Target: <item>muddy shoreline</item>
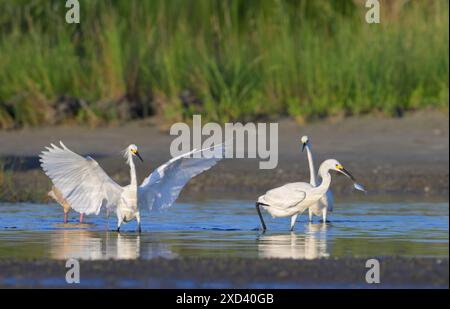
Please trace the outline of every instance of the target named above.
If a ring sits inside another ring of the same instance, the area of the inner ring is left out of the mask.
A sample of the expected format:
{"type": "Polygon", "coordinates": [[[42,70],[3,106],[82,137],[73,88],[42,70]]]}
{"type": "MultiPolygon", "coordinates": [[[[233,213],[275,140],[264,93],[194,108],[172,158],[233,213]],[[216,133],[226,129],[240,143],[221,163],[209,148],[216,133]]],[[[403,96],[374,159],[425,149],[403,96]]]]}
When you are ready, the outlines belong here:
{"type": "Polygon", "coordinates": [[[65,261],[45,260],[14,261],[10,260],[0,260],[0,288],[21,288],[46,288],[50,287],[63,288],[131,288],[281,288],[424,288],[449,288],[449,274],[448,259],[424,258],[410,258],[390,257],[388,258],[379,258],[380,266],[380,284],[367,284],[365,280],[367,269],[365,265],[367,259],[357,258],[324,259],[314,260],[264,259],[257,260],[238,258],[215,259],[207,258],[195,258],[139,260],[80,261],[80,285],[70,285],[65,282],[65,261]]]}
{"type": "MultiPolygon", "coordinates": [[[[301,126],[289,119],[273,121],[279,123],[279,145],[278,168],[271,170],[260,170],[258,159],[228,159],[221,162],[213,169],[193,179],[184,190],[182,197],[212,198],[216,196],[244,196],[248,198],[256,197],[272,187],[295,181],[305,181],[309,179],[306,155],[301,153],[299,140],[302,135],[308,135],[312,141],[317,163],[326,158],[334,157],[343,163],[369,191],[369,198],[402,196],[412,199],[425,200],[434,199],[447,201],[449,194],[449,120],[447,112],[423,111],[405,115],[401,118],[380,118],[373,116],[354,118],[331,119],[301,126]]],[[[45,145],[62,140],[76,152],[92,155],[109,174],[120,184],[126,184],[129,180],[128,170],[118,152],[130,143],[138,144],[146,164],[138,166],[138,176],[141,180],[152,170],[170,158],[169,148],[174,137],[160,131],[152,119],[114,127],[92,129],[81,127],[65,127],[30,129],[0,132],[0,161],[3,165],[3,174],[1,178],[2,191],[0,201],[45,201],[50,182],[39,168],[38,155],[45,145]]],[[[350,183],[343,177],[335,177],[332,186],[337,198],[352,199],[356,195],[350,183]]]]}

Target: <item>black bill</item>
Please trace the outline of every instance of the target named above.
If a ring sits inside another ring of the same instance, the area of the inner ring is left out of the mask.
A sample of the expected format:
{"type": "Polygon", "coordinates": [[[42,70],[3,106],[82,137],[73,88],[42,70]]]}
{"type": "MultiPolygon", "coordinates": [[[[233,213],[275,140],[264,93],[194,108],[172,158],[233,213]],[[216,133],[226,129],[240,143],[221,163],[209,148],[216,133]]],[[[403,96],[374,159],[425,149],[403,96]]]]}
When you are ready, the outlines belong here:
{"type": "Polygon", "coordinates": [[[356,179],[354,177],[349,171],[342,167],[342,169],[340,169],[341,173],[342,173],[348,177],[353,181],[356,182],[356,179]]]}
{"type": "Polygon", "coordinates": [[[142,163],[143,161],[143,160],[139,152],[136,152],[136,156],[141,160],[142,163]]]}

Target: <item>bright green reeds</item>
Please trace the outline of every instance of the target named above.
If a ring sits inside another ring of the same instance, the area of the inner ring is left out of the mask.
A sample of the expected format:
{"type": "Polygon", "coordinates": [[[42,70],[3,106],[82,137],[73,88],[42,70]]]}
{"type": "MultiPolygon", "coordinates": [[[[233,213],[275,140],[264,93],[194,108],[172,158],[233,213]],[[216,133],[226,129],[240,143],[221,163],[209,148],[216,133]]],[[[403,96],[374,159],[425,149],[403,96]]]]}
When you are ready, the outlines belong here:
{"type": "Polygon", "coordinates": [[[391,115],[408,110],[429,107],[448,109],[449,26],[448,1],[381,1],[381,24],[366,24],[364,1],[214,0],[114,1],[100,0],[80,0],[81,23],[77,25],[65,23],[65,1],[23,1],[0,0],[0,128],[50,123],[55,100],[62,95],[78,98],[86,102],[86,107],[79,110],[75,120],[83,123],[94,117],[107,121],[119,119],[118,103],[124,100],[140,105],[140,117],[156,113],[169,121],[200,113],[212,121],[245,120],[278,115],[290,115],[304,119],[342,114],[358,114],[376,111],[391,115]]]}

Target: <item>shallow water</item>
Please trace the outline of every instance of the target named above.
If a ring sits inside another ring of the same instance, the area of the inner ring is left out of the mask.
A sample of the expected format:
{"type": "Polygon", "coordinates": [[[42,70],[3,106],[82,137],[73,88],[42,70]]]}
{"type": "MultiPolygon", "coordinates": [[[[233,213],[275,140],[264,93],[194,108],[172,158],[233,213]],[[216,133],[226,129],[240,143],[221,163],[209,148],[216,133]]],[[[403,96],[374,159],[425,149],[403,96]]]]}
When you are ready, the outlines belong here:
{"type": "Polygon", "coordinates": [[[323,257],[421,256],[432,257],[448,257],[448,231],[449,203],[336,203],[334,212],[330,217],[331,223],[323,224],[316,220],[309,224],[305,215],[299,217],[295,232],[289,232],[289,218],[272,219],[264,213],[268,230],[264,235],[258,230],[259,221],[252,201],[210,201],[178,203],[168,211],[157,213],[143,212],[142,225],[143,231],[140,235],[135,232],[135,222],[123,225],[121,234],[115,232],[116,219],[113,215],[108,219],[105,214],[86,217],[86,224],[77,224],[78,214],[72,213],[68,224],[62,224],[62,210],[57,204],[0,204],[0,258],[41,258],[64,259],[71,258],[92,259],[149,259],[157,257],[173,258],[186,256],[195,257],[256,257],[312,259],[323,257]]]}

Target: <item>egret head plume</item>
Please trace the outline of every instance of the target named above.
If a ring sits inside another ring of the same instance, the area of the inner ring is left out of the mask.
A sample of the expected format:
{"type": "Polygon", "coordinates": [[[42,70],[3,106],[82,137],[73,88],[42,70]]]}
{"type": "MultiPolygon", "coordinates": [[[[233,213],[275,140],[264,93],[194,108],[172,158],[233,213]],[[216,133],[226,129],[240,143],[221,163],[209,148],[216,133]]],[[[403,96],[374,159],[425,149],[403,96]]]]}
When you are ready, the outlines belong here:
{"type": "Polygon", "coordinates": [[[137,156],[143,163],[143,160],[139,152],[138,151],[138,147],[134,144],[130,144],[127,148],[122,151],[123,154],[127,161],[127,163],[130,163],[131,161],[132,156],[137,156]]]}

